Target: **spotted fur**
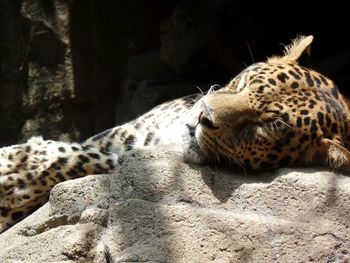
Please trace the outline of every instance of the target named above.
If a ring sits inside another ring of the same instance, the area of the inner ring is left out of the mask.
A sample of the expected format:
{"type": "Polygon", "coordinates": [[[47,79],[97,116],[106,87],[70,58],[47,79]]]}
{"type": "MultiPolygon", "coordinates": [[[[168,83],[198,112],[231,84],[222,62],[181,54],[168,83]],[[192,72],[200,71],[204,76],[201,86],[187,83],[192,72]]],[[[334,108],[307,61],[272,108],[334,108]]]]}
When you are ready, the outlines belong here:
{"type": "Polygon", "coordinates": [[[224,87],[216,91],[212,90],[205,95],[192,95],[162,104],[135,120],[100,133],[80,144],[46,141],[38,137],[30,139],[28,143],[0,148],[0,232],[5,230],[40,206],[47,200],[50,190],[59,182],[91,174],[112,173],[118,162],[118,157],[129,150],[168,144],[176,145],[183,151],[185,161],[193,163],[226,163],[244,169],[265,169],[298,165],[321,165],[336,169],[349,170],[350,157],[349,108],[346,100],[332,81],[316,71],[300,66],[298,60],[302,54],[308,51],[314,37],[299,37],[286,48],[284,56],[275,56],[264,62],[254,64],[244,70],[224,87]]]}

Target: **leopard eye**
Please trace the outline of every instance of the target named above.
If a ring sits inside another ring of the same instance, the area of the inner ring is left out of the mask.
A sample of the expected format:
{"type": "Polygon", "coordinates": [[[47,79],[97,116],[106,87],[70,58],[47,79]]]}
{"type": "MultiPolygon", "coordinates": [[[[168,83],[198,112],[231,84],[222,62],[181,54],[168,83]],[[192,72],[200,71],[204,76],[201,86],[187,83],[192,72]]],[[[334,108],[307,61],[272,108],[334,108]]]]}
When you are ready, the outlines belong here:
{"type": "Polygon", "coordinates": [[[199,114],[198,122],[205,127],[211,130],[215,130],[219,128],[215,126],[214,126],[213,122],[201,112],[200,116],[199,114]]]}

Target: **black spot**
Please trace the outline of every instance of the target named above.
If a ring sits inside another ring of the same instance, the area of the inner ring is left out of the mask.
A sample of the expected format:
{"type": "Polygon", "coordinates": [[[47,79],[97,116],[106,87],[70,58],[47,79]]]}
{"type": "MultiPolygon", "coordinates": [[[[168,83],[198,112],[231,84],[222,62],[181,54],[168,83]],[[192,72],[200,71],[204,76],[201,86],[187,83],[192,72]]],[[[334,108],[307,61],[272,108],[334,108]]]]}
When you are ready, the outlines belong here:
{"type": "MultiPolygon", "coordinates": [[[[119,128],[114,128],[112,134],[110,134],[110,138],[112,138],[112,139],[116,137],[114,136],[117,136],[122,129],[122,127],[117,127],[119,128]]],[[[140,128],[142,123],[140,122],[139,124],[138,122],[135,126],[136,129],[139,129],[140,128]],[[136,127],[137,126],[139,127],[136,127]]]]}
{"type": "Polygon", "coordinates": [[[331,119],[329,115],[330,114],[326,114],[326,123],[327,127],[330,127],[331,125],[331,119]]]}
{"type": "Polygon", "coordinates": [[[272,161],[276,160],[278,156],[274,154],[270,153],[267,155],[267,158],[271,161],[272,161]]]}
{"type": "Polygon", "coordinates": [[[58,182],[57,180],[56,182],[56,179],[52,177],[50,177],[47,179],[55,184],[59,183],[58,182]]]}
{"type": "Polygon", "coordinates": [[[37,184],[37,180],[34,179],[30,181],[30,185],[36,185],[37,184]]]}
{"type": "Polygon", "coordinates": [[[22,163],[26,162],[28,160],[28,156],[25,156],[21,158],[20,161],[22,163]]]}
{"type": "Polygon", "coordinates": [[[22,196],[22,198],[26,200],[31,199],[31,197],[30,196],[25,194],[25,195],[22,196]]]}
{"type": "Polygon", "coordinates": [[[132,135],[130,135],[125,139],[124,144],[126,147],[126,149],[127,151],[133,149],[133,148],[135,141],[135,137],[132,135]]]}
{"type": "Polygon", "coordinates": [[[304,142],[309,140],[309,136],[306,134],[304,134],[299,140],[300,144],[303,144],[304,142]]]}
{"type": "Polygon", "coordinates": [[[11,216],[12,220],[17,220],[21,218],[24,214],[22,211],[17,211],[13,213],[12,214],[11,216]]]}
{"type": "Polygon", "coordinates": [[[296,151],[296,148],[295,147],[291,147],[289,150],[290,154],[291,153],[296,151]]]}
{"type": "Polygon", "coordinates": [[[180,107],[175,108],[174,112],[178,113],[182,111],[183,109],[183,108],[179,106],[180,107]]]}
{"type": "Polygon", "coordinates": [[[68,160],[67,158],[59,157],[58,159],[58,163],[62,165],[63,165],[67,164],[68,160]]]}
{"type": "Polygon", "coordinates": [[[279,153],[283,152],[283,149],[285,145],[285,141],[281,139],[282,140],[278,140],[274,143],[276,144],[272,147],[272,151],[273,150],[279,153]]]}
{"type": "Polygon", "coordinates": [[[96,153],[88,153],[88,156],[94,159],[100,159],[100,155],[96,153]]]}
{"type": "Polygon", "coordinates": [[[115,167],[113,160],[109,159],[108,158],[106,162],[110,169],[114,169],[115,167]]]}
{"type": "Polygon", "coordinates": [[[149,145],[154,136],[154,134],[155,133],[151,132],[149,133],[148,133],[145,140],[144,145],[145,146],[149,145]]]}
{"type": "Polygon", "coordinates": [[[338,127],[336,123],[333,123],[331,127],[331,132],[334,133],[338,133],[338,127]]]}
{"type": "Polygon", "coordinates": [[[264,161],[260,163],[260,168],[264,169],[268,169],[273,168],[274,164],[270,162],[268,162],[264,161]]]}
{"type": "Polygon", "coordinates": [[[329,105],[330,104],[326,104],[326,109],[327,113],[331,113],[331,109],[329,105]]]}
{"type": "Polygon", "coordinates": [[[19,188],[21,189],[25,188],[26,184],[24,180],[22,179],[18,179],[17,182],[19,188]]]}
{"type": "Polygon", "coordinates": [[[74,151],[78,151],[80,149],[78,147],[74,146],[73,146],[70,148],[74,151]]]}
{"type": "Polygon", "coordinates": [[[141,128],[141,123],[139,122],[135,124],[134,127],[137,131],[138,130],[141,128]]]}
{"type": "Polygon", "coordinates": [[[312,87],[313,85],[314,87],[314,82],[309,72],[305,72],[306,81],[308,85],[312,87]]]}
{"type": "Polygon", "coordinates": [[[298,117],[296,123],[297,127],[302,127],[302,118],[300,117],[298,117]]]}
{"type": "Polygon", "coordinates": [[[291,86],[293,89],[297,89],[299,86],[300,85],[296,82],[293,82],[291,85],[291,86]]]}
{"type": "Polygon", "coordinates": [[[320,87],[321,83],[320,79],[314,76],[314,79],[317,87],[320,87]]]}
{"type": "Polygon", "coordinates": [[[317,114],[318,118],[318,122],[320,126],[323,126],[324,124],[324,116],[322,112],[318,112],[317,114]]]}
{"type": "Polygon", "coordinates": [[[312,110],[316,104],[316,102],[315,101],[311,99],[309,102],[310,103],[309,106],[312,110]]]}
{"type": "Polygon", "coordinates": [[[304,123],[305,125],[309,125],[310,123],[310,117],[305,117],[304,119],[304,123]]]}
{"type": "Polygon", "coordinates": [[[29,168],[33,170],[38,168],[38,165],[33,165],[29,168]]]}
{"type": "Polygon", "coordinates": [[[65,179],[63,175],[61,174],[63,173],[57,172],[55,176],[58,180],[62,182],[66,180],[65,179]]]}
{"type": "Polygon", "coordinates": [[[299,80],[301,78],[299,74],[298,74],[294,71],[293,70],[289,70],[288,73],[294,77],[295,79],[299,80]]]}
{"type": "Polygon", "coordinates": [[[257,93],[263,93],[264,91],[265,86],[264,85],[260,85],[262,86],[258,86],[260,87],[258,88],[257,93]]]}
{"type": "Polygon", "coordinates": [[[81,173],[85,173],[86,175],[87,172],[84,168],[82,163],[78,162],[80,163],[78,163],[72,167],[81,173]]]}
{"type": "Polygon", "coordinates": [[[324,85],[328,86],[328,82],[326,78],[321,75],[319,76],[321,80],[324,85]]]}
{"type": "Polygon", "coordinates": [[[103,149],[100,149],[105,152],[106,155],[108,152],[109,152],[112,145],[112,144],[110,141],[108,142],[107,143],[103,149]]]}
{"type": "Polygon", "coordinates": [[[30,147],[29,145],[25,147],[25,150],[28,154],[31,150],[31,145],[30,147]]]}
{"type": "Polygon", "coordinates": [[[316,123],[317,123],[315,119],[314,118],[311,122],[310,131],[312,133],[317,131],[318,129],[318,127],[316,123]]]}
{"type": "Polygon", "coordinates": [[[276,81],[274,79],[270,78],[269,77],[268,82],[272,85],[276,85],[276,81]]]}
{"type": "Polygon", "coordinates": [[[278,164],[284,166],[285,166],[289,165],[292,159],[291,156],[288,155],[279,160],[278,164]]]}
{"type": "Polygon", "coordinates": [[[38,189],[37,189],[33,192],[36,194],[42,194],[42,191],[38,189]]]}
{"type": "Polygon", "coordinates": [[[43,171],[40,176],[41,177],[47,177],[51,174],[47,171],[43,171]]]}
{"type": "Polygon", "coordinates": [[[315,95],[315,99],[319,101],[323,101],[322,100],[319,95],[315,95]]]}
{"type": "Polygon", "coordinates": [[[304,109],[305,110],[301,110],[300,113],[302,115],[308,115],[309,113],[309,111],[304,109]]]}
{"type": "Polygon", "coordinates": [[[7,217],[10,210],[10,209],[4,207],[0,207],[0,212],[2,217],[7,217]]]}
{"type": "Polygon", "coordinates": [[[244,159],[243,161],[245,166],[247,167],[251,167],[250,160],[248,159],[244,159]]]}
{"type": "Polygon", "coordinates": [[[96,135],[91,138],[92,141],[96,141],[102,138],[108,134],[111,130],[112,129],[108,129],[108,130],[102,132],[96,135]]]}
{"type": "Polygon", "coordinates": [[[338,91],[339,90],[335,87],[334,86],[331,90],[332,95],[337,99],[339,98],[338,91]]]}
{"type": "Polygon", "coordinates": [[[78,172],[76,170],[72,169],[71,168],[68,172],[67,170],[67,175],[72,178],[74,178],[78,177],[78,172]]]}
{"type": "MultiPolygon", "coordinates": [[[[151,113],[146,115],[142,118],[147,119],[153,117],[154,115],[155,114],[151,113]]],[[[169,104],[169,106],[170,106],[170,105],[169,104]]]]}
{"type": "Polygon", "coordinates": [[[33,179],[33,175],[31,173],[27,173],[26,176],[27,180],[30,181],[33,179]]]}
{"type": "Polygon", "coordinates": [[[289,131],[287,135],[288,139],[291,139],[295,137],[295,133],[292,131],[290,131],[290,133],[289,131]]]}
{"type": "Polygon", "coordinates": [[[61,147],[58,147],[59,152],[63,152],[62,153],[66,152],[66,149],[64,147],[60,146],[61,147]]]}
{"type": "Polygon", "coordinates": [[[87,157],[81,154],[77,157],[81,160],[79,161],[83,161],[81,162],[86,163],[90,161],[91,160],[87,157]]]}
{"type": "Polygon", "coordinates": [[[287,79],[289,79],[288,75],[285,74],[285,73],[281,73],[277,75],[277,77],[281,82],[285,83],[287,79]]]}
{"type": "Polygon", "coordinates": [[[120,138],[125,138],[127,134],[127,131],[126,130],[122,132],[120,136],[120,138]]]}
{"type": "Polygon", "coordinates": [[[98,163],[94,165],[96,169],[94,171],[95,174],[101,174],[105,172],[105,169],[101,166],[102,165],[98,163]]]}
{"type": "Polygon", "coordinates": [[[52,169],[56,170],[60,169],[60,165],[56,162],[53,162],[50,166],[49,168],[52,169]]]}
{"type": "Polygon", "coordinates": [[[288,122],[289,120],[289,114],[285,112],[285,113],[282,114],[282,118],[284,122],[288,122]]]}
{"type": "Polygon", "coordinates": [[[283,108],[283,106],[277,103],[274,104],[278,109],[282,110],[283,108]]]}

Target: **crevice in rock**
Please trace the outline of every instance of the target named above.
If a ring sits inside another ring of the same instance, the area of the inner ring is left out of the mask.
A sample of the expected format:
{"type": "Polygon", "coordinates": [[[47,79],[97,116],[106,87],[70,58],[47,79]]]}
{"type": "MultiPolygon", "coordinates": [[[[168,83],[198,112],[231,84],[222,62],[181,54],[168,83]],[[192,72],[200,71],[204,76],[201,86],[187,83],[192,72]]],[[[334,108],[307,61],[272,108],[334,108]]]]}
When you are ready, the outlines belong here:
{"type": "Polygon", "coordinates": [[[25,228],[20,231],[20,234],[24,236],[30,237],[42,234],[43,233],[55,228],[66,225],[73,225],[79,222],[80,216],[74,215],[76,216],[60,215],[59,216],[55,216],[51,217],[47,220],[46,221],[34,226],[25,228]]]}

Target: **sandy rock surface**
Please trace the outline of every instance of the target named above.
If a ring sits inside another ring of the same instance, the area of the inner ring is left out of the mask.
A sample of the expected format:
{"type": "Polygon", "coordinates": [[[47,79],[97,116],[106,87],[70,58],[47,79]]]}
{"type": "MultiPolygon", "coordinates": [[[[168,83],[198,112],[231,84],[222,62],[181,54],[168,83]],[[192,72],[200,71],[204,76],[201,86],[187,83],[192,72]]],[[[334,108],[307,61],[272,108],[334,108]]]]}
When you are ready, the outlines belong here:
{"type": "Polygon", "coordinates": [[[183,262],[345,262],[350,260],[350,177],[316,169],[285,169],[253,175],[245,175],[239,171],[223,171],[210,168],[183,164],[180,153],[163,150],[157,152],[153,151],[133,152],[121,159],[121,165],[114,175],[93,175],[59,184],[52,191],[49,203],[29,217],[4,233],[0,235],[0,262],[183,262]]]}

